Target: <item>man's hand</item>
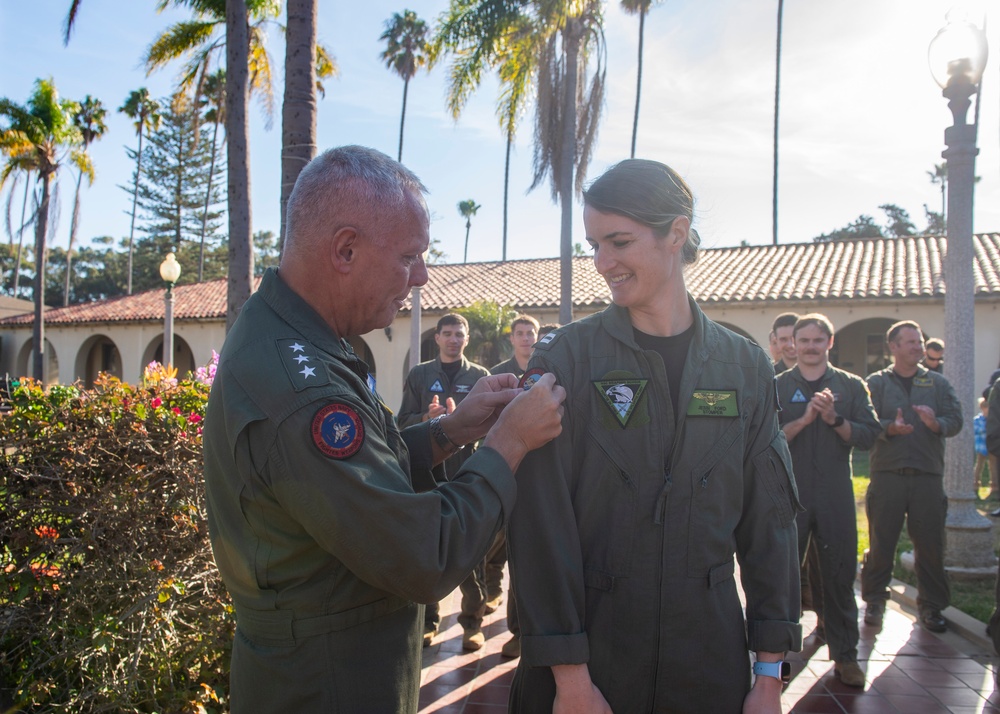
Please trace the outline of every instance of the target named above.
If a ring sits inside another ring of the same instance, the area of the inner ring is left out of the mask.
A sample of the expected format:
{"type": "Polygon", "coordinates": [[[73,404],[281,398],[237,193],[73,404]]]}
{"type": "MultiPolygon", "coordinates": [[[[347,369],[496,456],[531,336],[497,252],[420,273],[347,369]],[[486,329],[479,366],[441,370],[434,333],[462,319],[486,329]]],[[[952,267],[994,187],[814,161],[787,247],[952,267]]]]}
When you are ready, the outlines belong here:
{"type": "MultiPolygon", "coordinates": [[[[489,375],[480,378],[468,394],[456,408],[451,398],[447,399],[449,408],[447,419],[441,421],[446,434],[454,443],[462,445],[481,439],[489,430],[497,420],[501,412],[521,391],[517,389],[518,379],[512,374],[489,375]]],[[[444,413],[444,408],[439,406],[439,415],[444,413]]]]}
{"type": "Polygon", "coordinates": [[[832,392],[829,388],[824,388],[823,390],[814,394],[810,402],[810,406],[814,407],[818,414],[826,424],[832,424],[835,420],[837,416],[835,405],[835,398],[832,392]]]}
{"type": "Polygon", "coordinates": [[[543,445],[558,436],[562,429],[563,403],[566,397],[565,389],[555,384],[555,376],[547,372],[527,391],[522,391],[503,411],[496,424],[488,433],[482,444],[498,451],[505,459],[514,471],[526,453],[543,445]]]}
{"type": "Polygon", "coordinates": [[[441,405],[438,395],[434,395],[431,402],[428,406],[428,411],[422,416],[422,421],[428,421],[428,420],[445,414],[449,414],[453,413],[456,407],[454,399],[450,397],[447,398],[445,405],[441,405]]]}
{"type": "Polygon", "coordinates": [[[553,714],[614,714],[603,695],[592,681],[589,675],[589,669],[585,663],[579,665],[560,665],[552,667],[553,675],[556,682],[556,693],[552,708],[553,714]]]}
{"type": "Polygon", "coordinates": [[[913,408],[921,422],[934,433],[941,433],[940,425],[936,417],[936,413],[932,407],[925,405],[914,405],[913,408]]]}
{"type": "Polygon", "coordinates": [[[904,435],[911,434],[914,429],[913,425],[906,423],[903,417],[901,408],[898,408],[896,417],[894,421],[887,426],[886,433],[891,436],[904,435]]]}

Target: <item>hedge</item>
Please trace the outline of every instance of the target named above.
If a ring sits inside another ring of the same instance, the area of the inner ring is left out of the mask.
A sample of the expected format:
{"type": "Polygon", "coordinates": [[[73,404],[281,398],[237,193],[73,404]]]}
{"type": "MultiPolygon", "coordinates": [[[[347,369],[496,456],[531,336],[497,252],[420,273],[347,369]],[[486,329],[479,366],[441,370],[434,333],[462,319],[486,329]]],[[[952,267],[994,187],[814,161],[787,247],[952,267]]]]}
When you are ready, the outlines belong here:
{"type": "Polygon", "coordinates": [[[0,700],[0,710],[35,712],[224,712],[229,660],[234,627],[233,607],[212,558],[207,529],[202,472],[201,426],[215,363],[184,380],[155,363],[146,369],[142,386],[134,387],[103,374],[93,388],[54,386],[46,390],[30,379],[15,384],[12,394],[13,411],[0,418],[0,700]]]}

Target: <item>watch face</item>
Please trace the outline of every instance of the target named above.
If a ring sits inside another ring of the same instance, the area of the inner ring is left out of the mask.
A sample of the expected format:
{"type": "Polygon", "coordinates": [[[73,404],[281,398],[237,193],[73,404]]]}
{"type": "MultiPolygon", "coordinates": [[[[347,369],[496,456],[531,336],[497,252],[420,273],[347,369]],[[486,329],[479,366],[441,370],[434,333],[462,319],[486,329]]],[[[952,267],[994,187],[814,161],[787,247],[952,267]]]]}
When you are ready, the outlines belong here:
{"type": "Polygon", "coordinates": [[[790,680],[790,662],[783,661],[779,664],[781,665],[780,678],[782,682],[787,684],[790,680]]]}

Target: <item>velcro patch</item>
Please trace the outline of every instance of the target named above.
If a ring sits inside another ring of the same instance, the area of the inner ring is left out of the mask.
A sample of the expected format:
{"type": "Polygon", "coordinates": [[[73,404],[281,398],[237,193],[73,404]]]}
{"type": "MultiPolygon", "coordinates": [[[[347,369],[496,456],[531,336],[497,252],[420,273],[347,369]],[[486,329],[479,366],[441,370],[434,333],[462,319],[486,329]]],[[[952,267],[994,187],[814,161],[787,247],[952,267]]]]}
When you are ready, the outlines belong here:
{"type": "MultiPolygon", "coordinates": [[[[636,413],[649,381],[625,371],[611,371],[601,379],[592,381],[601,401],[608,409],[612,417],[612,424],[624,429],[628,427],[636,413]]],[[[638,419],[632,426],[642,425],[648,423],[648,415],[644,410],[640,410],[638,419]]]]}
{"type": "Polygon", "coordinates": [[[546,372],[540,368],[533,368],[524,373],[524,374],[519,381],[519,388],[525,391],[529,390],[546,372]]]}
{"type": "Polygon", "coordinates": [[[737,392],[733,390],[712,390],[698,389],[693,394],[686,413],[688,416],[735,417],[739,416],[739,412],[736,397],[737,392]]]}
{"type": "Polygon", "coordinates": [[[919,387],[933,387],[933,379],[929,377],[914,377],[912,384],[912,386],[919,387]]]}
{"type": "Polygon", "coordinates": [[[314,443],[321,452],[328,457],[340,460],[351,457],[359,451],[364,442],[365,432],[363,423],[359,415],[352,407],[342,403],[332,403],[319,409],[312,420],[311,432],[314,443]]]}

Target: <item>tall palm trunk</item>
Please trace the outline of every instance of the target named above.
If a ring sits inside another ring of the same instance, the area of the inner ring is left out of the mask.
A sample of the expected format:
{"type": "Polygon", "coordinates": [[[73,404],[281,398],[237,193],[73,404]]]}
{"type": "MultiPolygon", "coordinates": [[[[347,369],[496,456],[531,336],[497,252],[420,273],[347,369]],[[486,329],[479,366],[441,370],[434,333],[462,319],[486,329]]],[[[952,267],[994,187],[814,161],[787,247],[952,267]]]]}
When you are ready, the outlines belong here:
{"type": "Polygon", "coordinates": [[[643,62],[644,30],[645,8],[640,8],[639,19],[638,62],[637,67],[637,85],[632,137],[631,150],[630,158],[635,158],[637,135],[637,129],[639,117],[642,76],[643,62]]]}
{"type": "Polygon", "coordinates": [[[79,222],[80,204],[80,192],[83,175],[82,169],[78,175],[75,191],[74,202],[66,261],[66,268],[64,288],[63,306],[68,306],[71,286],[72,257],[72,253],[75,242],[79,222]]]}
{"type": "Polygon", "coordinates": [[[315,156],[317,148],[316,55],[318,0],[288,0],[287,5],[286,52],[285,65],[285,87],[282,110],[282,169],[280,215],[279,250],[283,250],[286,233],[286,212],[288,199],[300,172],[315,156]]]}
{"type": "Polygon", "coordinates": [[[44,313],[45,291],[46,254],[47,249],[46,242],[52,174],[41,172],[40,176],[42,187],[42,193],[41,202],[37,213],[35,242],[36,264],[34,283],[34,309],[33,342],[34,349],[32,374],[35,379],[40,381],[44,379],[45,347],[44,313]]]}
{"type": "Polygon", "coordinates": [[[397,161],[401,162],[402,151],[403,147],[403,137],[407,99],[409,78],[404,78],[404,88],[402,106],[400,128],[398,154],[397,161]]]}
{"type": "Polygon", "coordinates": [[[128,245],[127,284],[127,294],[132,295],[133,273],[133,242],[137,205],[137,200],[139,179],[141,171],[141,166],[143,135],[143,123],[144,117],[140,114],[139,123],[137,161],[131,218],[130,231],[128,245]]]}
{"type": "Polygon", "coordinates": [[[776,54],[776,68],[774,114],[773,161],[772,213],[773,237],[773,244],[778,245],[778,150],[779,128],[779,108],[782,30],[783,0],[778,0],[776,54]]]}
{"type": "MultiPolygon", "coordinates": [[[[16,299],[18,293],[23,246],[27,201],[30,188],[30,176],[31,172],[27,170],[25,180],[25,189],[22,207],[21,219],[18,232],[18,245],[14,271],[13,290],[12,296],[16,299]]],[[[13,238],[11,235],[11,243],[13,238]]]]}
{"type": "Polygon", "coordinates": [[[513,139],[512,132],[508,131],[507,138],[504,183],[503,217],[502,262],[507,261],[507,240],[508,218],[509,177],[511,150],[513,139]]]}
{"type": "Polygon", "coordinates": [[[463,263],[467,263],[467,257],[469,236],[471,227],[471,219],[467,218],[466,227],[465,246],[464,248],[463,263]]]}
{"type": "Polygon", "coordinates": [[[572,290],[572,221],[575,178],[574,171],[576,160],[576,120],[579,54],[582,37],[581,21],[577,18],[572,18],[567,21],[563,34],[565,57],[565,90],[562,109],[562,135],[561,139],[559,192],[561,212],[560,251],[560,324],[567,324],[573,321],[572,290]]]}
{"type": "Polygon", "coordinates": [[[207,213],[209,208],[217,151],[217,135],[219,124],[218,117],[214,123],[209,173],[203,212],[200,241],[200,250],[198,276],[198,283],[202,282],[205,256],[205,243],[207,228],[207,213]]]}
{"type": "Polygon", "coordinates": [[[249,130],[247,108],[249,98],[248,69],[249,34],[247,5],[246,0],[226,0],[227,33],[226,115],[228,167],[229,257],[227,295],[227,332],[233,325],[243,305],[250,296],[253,282],[253,264],[250,193],[250,161],[248,145],[249,130]]]}

